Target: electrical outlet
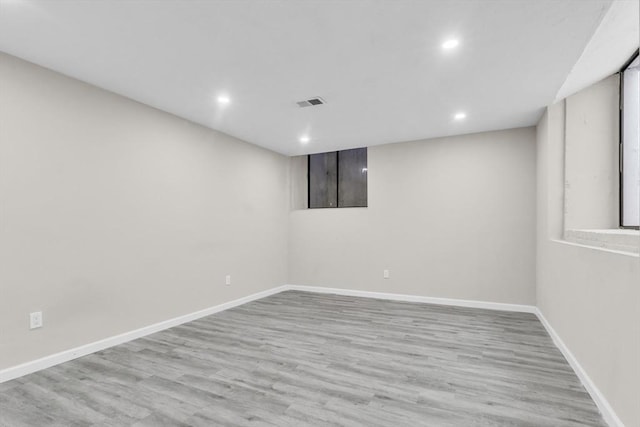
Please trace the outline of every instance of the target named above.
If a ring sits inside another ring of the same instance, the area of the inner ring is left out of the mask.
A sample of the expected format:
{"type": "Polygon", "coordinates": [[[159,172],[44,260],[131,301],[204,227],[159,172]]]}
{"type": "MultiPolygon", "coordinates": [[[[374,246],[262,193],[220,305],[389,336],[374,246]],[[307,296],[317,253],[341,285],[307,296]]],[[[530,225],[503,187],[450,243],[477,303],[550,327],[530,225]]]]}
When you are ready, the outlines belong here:
{"type": "Polygon", "coordinates": [[[43,326],[43,319],[42,312],[34,312],[30,313],[30,329],[34,329],[39,328],[43,326]]]}
{"type": "Polygon", "coordinates": [[[385,279],[389,279],[390,277],[390,273],[388,269],[384,269],[386,270],[383,270],[383,278],[385,279]]]}
{"type": "Polygon", "coordinates": [[[226,275],[225,280],[225,284],[227,285],[231,285],[231,275],[226,275]]]}

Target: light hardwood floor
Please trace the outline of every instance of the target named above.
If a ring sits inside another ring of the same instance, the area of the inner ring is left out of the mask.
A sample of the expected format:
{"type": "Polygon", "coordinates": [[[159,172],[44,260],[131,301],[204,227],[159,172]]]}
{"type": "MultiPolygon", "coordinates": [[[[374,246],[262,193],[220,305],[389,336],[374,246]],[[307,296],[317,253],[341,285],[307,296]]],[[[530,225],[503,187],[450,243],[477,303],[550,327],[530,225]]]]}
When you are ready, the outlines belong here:
{"type": "Polygon", "coordinates": [[[536,426],[605,426],[595,405],[534,314],[527,314],[288,291],[115,347],[5,383],[0,385],[0,425],[5,426],[297,426],[536,426]]]}

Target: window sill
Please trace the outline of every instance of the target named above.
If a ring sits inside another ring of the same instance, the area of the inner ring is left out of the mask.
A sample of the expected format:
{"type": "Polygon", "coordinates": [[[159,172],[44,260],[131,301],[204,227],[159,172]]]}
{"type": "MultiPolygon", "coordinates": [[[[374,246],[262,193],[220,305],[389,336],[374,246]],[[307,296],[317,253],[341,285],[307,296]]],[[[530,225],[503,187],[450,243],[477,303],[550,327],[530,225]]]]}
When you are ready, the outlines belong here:
{"type": "Polygon", "coordinates": [[[638,230],[628,229],[573,229],[571,230],[565,230],[565,240],[574,243],[590,247],[630,253],[636,255],[640,253],[640,233],[638,230]]]}

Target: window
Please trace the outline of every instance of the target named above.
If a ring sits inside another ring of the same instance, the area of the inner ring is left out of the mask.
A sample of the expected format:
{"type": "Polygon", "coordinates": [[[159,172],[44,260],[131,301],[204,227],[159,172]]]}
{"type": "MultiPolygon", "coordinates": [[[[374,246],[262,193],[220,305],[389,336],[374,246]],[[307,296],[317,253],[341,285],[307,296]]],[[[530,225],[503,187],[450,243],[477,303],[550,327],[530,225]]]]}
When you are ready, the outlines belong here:
{"type": "Polygon", "coordinates": [[[635,56],[622,71],[621,86],[621,139],[620,154],[621,158],[620,165],[620,223],[622,227],[638,228],[640,224],[640,70],[638,52],[635,56]]]}
{"type": "Polygon", "coordinates": [[[360,148],[335,152],[308,155],[308,208],[367,207],[367,148],[360,148]]]}

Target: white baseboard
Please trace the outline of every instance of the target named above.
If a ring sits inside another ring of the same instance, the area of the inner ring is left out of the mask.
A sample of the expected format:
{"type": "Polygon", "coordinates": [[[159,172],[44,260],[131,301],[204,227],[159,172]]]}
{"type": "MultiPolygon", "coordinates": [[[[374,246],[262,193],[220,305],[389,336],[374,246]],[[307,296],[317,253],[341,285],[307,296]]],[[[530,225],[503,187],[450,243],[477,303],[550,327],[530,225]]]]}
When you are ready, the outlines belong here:
{"type": "Polygon", "coordinates": [[[357,290],[299,285],[291,285],[286,285],[287,290],[294,290],[350,296],[399,301],[415,302],[433,304],[463,307],[477,308],[494,310],[520,312],[536,313],[536,307],[532,305],[526,305],[514,304],[469,300],[431,297],[401,294],[365,291],[357,290]]]}
{"type": "Polygon", "coordinates": [[[575,357],[538,308],[537,307],[535,313],[549,334],[557,348],[558,348],[574,371],[600,411],[606,423],[611,427],[624,427],[624,425],[615,412],[605,397],[596,386],[575,357]]]}
{"type": "Polygon", "coordinates": [[[0,370],[0,383],[4,382],[111,347],[139,338],[216,313],[231,308],[287,290],[298,290],[310,292],[335,294],[362,297],[457,306],[521,312],[535,312],[535,307],[525,305],[507,304],[477,301],[427,297],[387,293],[361,291],[344,289],[295,285],[283,285],[228,302],[154,324],[57,353],[15,366],[0,370]]]}
{"type": "Polygon", "coordinates": [[[537,316],[584,386],[600,410],[603,417],[610,427],[625,427],[602,393],[598,389],[574,356],[537,307],[530,305],[511,304],[469,300],[429,297],[412,295],[376,292],[312,286],[296,285],[283,285],[215,306],[164,321],[138,329],[81,346],[12,367],[0,371],[0,383],[13,379],[62,363],[120,344],[139,338],[219,312],[284,291],[293,290],[370,298],[444,305],[506,311],[533,313],[537,316]]]}
{"type": "Polygon", "coordinates": [[[0,370],[0,383],[4,382],[53,366],[120,344],[139,338],[213,314],[259,299],[287,290],[287,285],[276,287],[228,302],[184,315],[111,337],[54,354],[15,366],[0,370]]]}

